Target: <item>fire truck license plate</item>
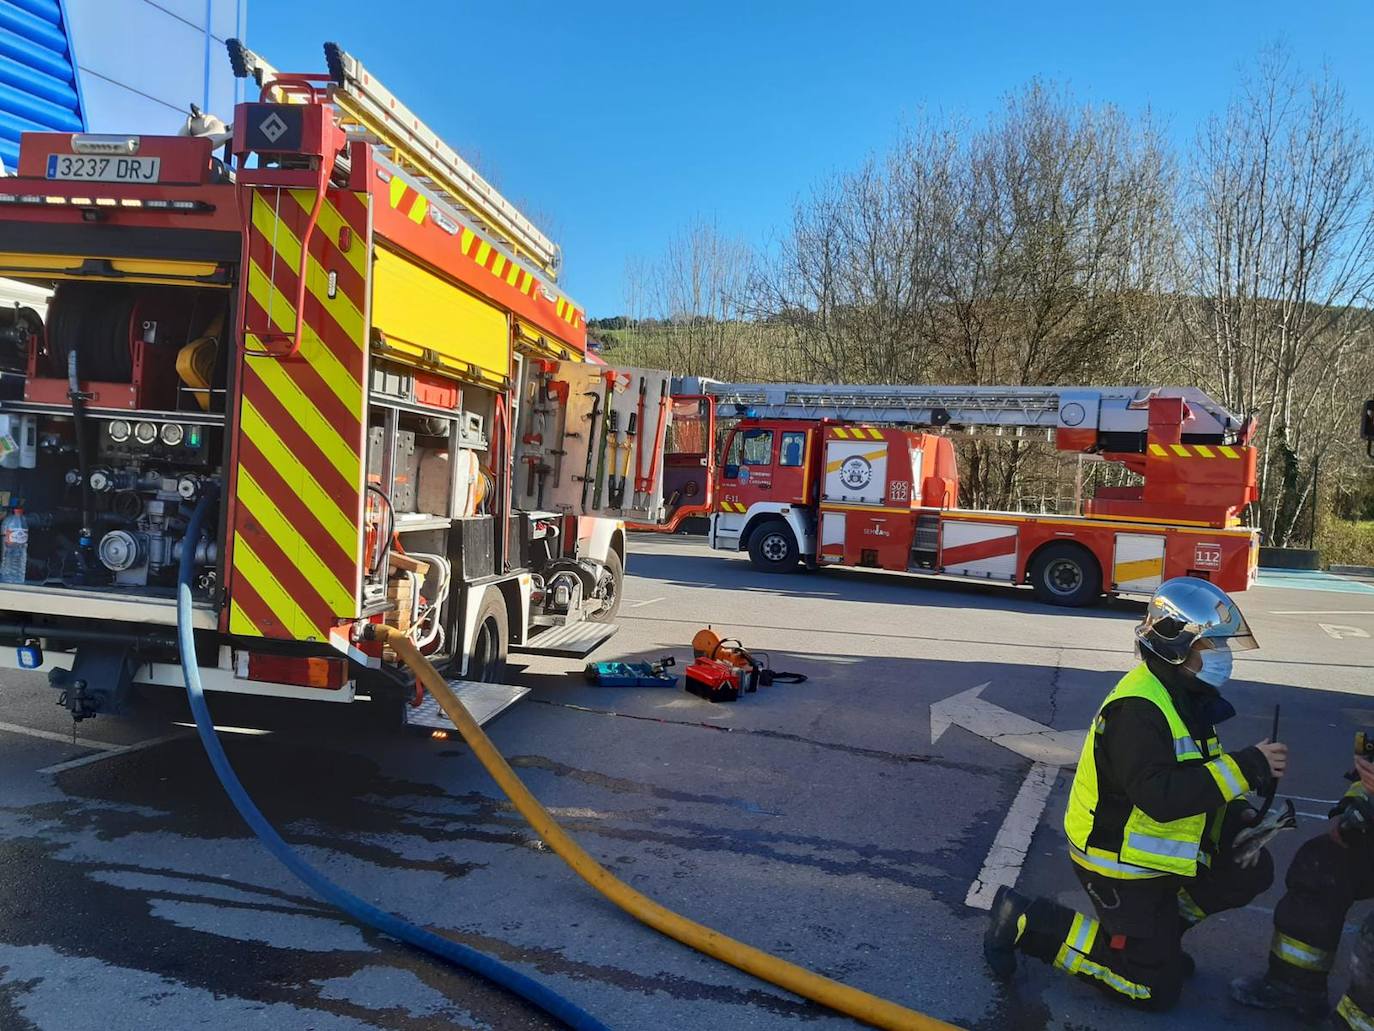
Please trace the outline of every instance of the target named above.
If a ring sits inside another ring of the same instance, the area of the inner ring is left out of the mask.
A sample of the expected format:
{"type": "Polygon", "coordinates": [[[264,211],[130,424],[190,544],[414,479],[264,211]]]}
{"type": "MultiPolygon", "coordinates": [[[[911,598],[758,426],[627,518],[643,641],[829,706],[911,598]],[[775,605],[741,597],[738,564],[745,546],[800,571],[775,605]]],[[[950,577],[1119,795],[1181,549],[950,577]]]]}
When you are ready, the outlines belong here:
{"type": "Polygon", "coordinates": [[[46,177],[51,180],[67,180],[126,183],[155,183],[159,181],[160,167],[160,157],[120,157],[55,154],[49,156],[46,177]]]}

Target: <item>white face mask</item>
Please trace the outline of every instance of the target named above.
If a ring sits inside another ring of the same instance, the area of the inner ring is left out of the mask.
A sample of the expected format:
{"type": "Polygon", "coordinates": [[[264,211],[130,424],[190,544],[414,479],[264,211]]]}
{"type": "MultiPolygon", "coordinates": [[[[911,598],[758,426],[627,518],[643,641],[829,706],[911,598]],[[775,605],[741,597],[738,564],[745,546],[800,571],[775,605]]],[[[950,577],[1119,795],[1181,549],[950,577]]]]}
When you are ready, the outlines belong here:
{"type": "Polygon", "coordinates": [[[1227,649],[1209,649],[1200,653],[1201,668],[1196,674],[1197,679],[1219,689],[1230,678],[1233,668],[1233,654],[1227,649]]]}

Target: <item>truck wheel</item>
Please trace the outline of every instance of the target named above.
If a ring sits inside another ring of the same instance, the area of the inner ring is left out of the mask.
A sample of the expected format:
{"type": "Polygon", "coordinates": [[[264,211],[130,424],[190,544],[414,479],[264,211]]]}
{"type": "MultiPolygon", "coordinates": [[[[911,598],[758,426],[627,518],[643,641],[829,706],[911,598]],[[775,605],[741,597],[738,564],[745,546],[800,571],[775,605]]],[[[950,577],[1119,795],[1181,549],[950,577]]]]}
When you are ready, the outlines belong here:
{"type": "Polygon", "coordinates": [[[602,623],[610,623],[614,621],[620,608],[623,588],[624,572],[624,563],[619,553],[612,548],[607,555],[601,581],[606,601],[603,607],[588,617],[588,621],[602,623]]]}
{"type": "Polygon", "coordinates": [[[499,591],[489,590],[479,613],[472,638],[468,647],[465,680],[489,683],[501,682],[505,678],[509,645],[508,618],[505,602],[499,591]]]}
{"type": "Polygon", "coordinates": [[[782,519],[770,519],[757,526],[750,537],[748,547],[751,562],[755,569],[771,573],[783,573],[792,571],[799,561],[799,549],[791,528],[782,519]]]}
{"type": "Polygon", "coordinates": [[[1065,542],[1047,545],[1035,554],[1029,569],[1029,580],[1036,596],[1040,601],[1057,606],[1079,607],[1091,604],[1102,594],[1100,565],[1095,557],[1081,545],[1065,542]]]}

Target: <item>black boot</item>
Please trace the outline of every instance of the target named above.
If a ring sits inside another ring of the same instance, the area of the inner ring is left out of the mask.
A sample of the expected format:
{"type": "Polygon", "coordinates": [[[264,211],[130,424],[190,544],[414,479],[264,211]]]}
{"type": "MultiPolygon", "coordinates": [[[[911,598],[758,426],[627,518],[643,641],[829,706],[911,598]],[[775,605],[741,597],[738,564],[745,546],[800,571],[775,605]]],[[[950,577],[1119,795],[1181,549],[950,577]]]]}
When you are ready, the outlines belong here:
{"type": "Polygon", "coordinates": [[[1265,975],[1236,979],[1230,986],[1230,997],[1240,1004],[1261,1009],[1290,1011],[1305,1021],[1317,1021],[1327,1014],[1329,1006],[1325,991],[1297,987],[1265,975]]]}
{"type": "Polygon", "coordinates": [[[1016,967],[1016,946],[1023,929],[1020,924],[1030,905],[1031,901],[1008,886],[1001,886],[995,895],[989,916],[989,922],[984,938],[983,948],[985,959],[994,976],[1002,980],[1008,980],[1014,975],[1016,967]]]}
{"type": "Polygon", "coordinates": [[[1196,974],[1196,963],[1192,956],[1186,952],[1181,952],[1180,966],[1183,979],[1190,979],[1196,974]]]}

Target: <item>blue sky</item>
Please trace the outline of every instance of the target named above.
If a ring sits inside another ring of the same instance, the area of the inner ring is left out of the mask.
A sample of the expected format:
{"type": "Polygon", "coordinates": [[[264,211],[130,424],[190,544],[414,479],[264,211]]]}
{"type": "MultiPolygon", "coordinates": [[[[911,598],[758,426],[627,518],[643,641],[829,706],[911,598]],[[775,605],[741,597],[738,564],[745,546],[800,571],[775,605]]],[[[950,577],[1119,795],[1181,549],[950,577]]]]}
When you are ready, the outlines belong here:
{"type": "Polygon", "coordinates": [[[620,313],[627,260],[659,255],[667,238],[698,216],[715,220],[725,232],[763,245],[786,220],[794,200],[830,173],[850,169],[894,140],[904,120],[923,108],[982,120],[1007,93],[1037,75],[1069,86],[1080,99],[1151,111],[1183,142],[1206,115],[1223,107],[1242,72],[1264,47],[1280,40],[1307,71],[1326,65],[1344,84],[1354,111],[1374,114],[1374,6],[1365,0],[1320,0],[1316,3],[1076,3],[865,4],[828,2],[572,3],[338,0],[249,0],[249,44],[283,70],[323,70],[323,39],[337,39],[564,248],[566,289],[596,317],[620,313]]]}

